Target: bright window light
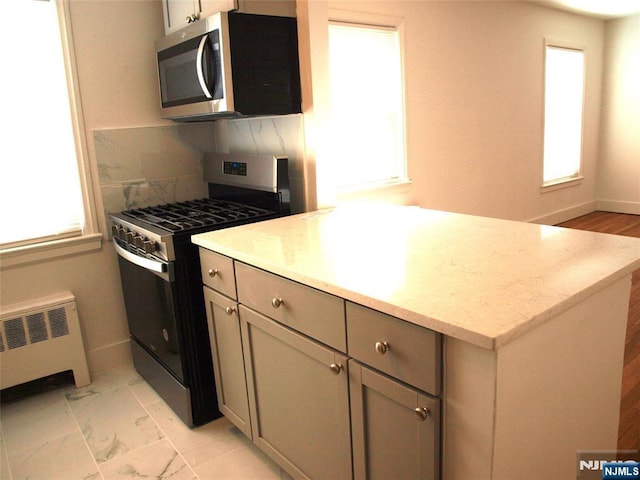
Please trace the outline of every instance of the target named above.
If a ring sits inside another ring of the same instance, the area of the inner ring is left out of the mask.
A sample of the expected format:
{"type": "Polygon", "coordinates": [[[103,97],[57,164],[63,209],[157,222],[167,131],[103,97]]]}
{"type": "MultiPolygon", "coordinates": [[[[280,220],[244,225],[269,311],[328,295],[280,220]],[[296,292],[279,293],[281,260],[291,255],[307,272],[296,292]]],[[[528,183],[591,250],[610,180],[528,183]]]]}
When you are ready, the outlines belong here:
{"type": "Polygon", "coordinates": [[[584,51],[580,50],[548,45],[546,48],[545,83],[544,157],[543,176],[544,185],[556,184],[566,180],[571,180],[580,177],[581,161],[582,127],[584,84],[584,51]]]}
{"type": "Polygon", "coordinates": [[[329,22],[329,51],[331,94],[331,155],[333,178],[336,187],[354,189],[401,181],[406,179],[404,131],[404,100],[400,38],[397,28],[335,22],[329,22]]]}
{"type": "Polygon", "coordinates": [[[2,0],[0,4],[0,19],[28,19],[29,31],[37,34],[25,34],[24,22],[8,20],[0,31],[0,42],[8,48],[3,48],[3,64],[6,71],[0,80],[3,96],[3,117],[11,122],[5,128],[1,146],[0,175],[0,217],[3,226],[0,230],[0,246],[12,246],[16,243],[68,235],[80,234],[84,224],[84,212],[65,70],[65,66],[55,1],[2,0]]]}

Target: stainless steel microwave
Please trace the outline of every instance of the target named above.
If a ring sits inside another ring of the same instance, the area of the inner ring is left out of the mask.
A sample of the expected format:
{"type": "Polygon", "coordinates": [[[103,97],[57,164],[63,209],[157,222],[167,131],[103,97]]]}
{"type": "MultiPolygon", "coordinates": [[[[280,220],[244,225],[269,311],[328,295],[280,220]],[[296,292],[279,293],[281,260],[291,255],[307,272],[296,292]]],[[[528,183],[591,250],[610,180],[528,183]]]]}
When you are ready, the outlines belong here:
{"type": "Polygon", "coordinates": [[[222,12],[198,21],[157,41],[156,46],[162,117],[176,121],[198,121],[215,119],[220,116],[246,116],[291,114],[301,112],[301,97],[296,18],[228,12],[222,12]]]}

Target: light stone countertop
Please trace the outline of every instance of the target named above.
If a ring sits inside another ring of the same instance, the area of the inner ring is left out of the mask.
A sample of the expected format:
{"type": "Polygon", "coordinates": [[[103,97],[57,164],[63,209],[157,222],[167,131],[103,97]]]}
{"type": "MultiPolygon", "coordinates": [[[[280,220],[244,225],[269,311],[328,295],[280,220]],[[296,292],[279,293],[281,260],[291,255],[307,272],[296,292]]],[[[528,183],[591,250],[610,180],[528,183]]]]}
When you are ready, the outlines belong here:
{"type": "Polygon", "coordinates": [[[197,245],[282,276],[487,349],[497,349],[600,290],[640,268],[640,239],[409,207],[377,205],[357,207],[341,207],[331,210],[313,212],[195,235],[191,240],[197,245]]]}

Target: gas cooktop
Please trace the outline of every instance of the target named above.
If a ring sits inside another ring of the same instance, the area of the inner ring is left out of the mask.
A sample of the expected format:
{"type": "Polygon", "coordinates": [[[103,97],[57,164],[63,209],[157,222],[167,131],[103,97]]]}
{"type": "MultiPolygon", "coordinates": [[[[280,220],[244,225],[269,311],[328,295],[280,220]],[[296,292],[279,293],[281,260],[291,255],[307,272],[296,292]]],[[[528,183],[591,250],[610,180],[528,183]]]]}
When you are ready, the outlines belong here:
{"type": "Polygon", "coordinates": [[[202,199],[130,210],[122,212],[124,216],[135,219],[146,224],[158,227],[171,232],[182,232],[209,226],[220,225],[275,215],[273,211],[224,200],[206,198],[202,199]]]}

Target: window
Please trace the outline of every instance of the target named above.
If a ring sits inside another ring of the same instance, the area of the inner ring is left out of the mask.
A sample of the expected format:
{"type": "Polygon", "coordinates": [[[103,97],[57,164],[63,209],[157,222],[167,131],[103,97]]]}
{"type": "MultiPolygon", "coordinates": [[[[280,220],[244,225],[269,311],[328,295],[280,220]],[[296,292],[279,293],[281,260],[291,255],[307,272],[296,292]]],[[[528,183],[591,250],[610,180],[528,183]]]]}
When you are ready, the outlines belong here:
{"type": "Polygon", "coordinates": [[[329,54],[331,93],[331,156],[333,181],[338,189],[362,189],[406,180],[403,83],[400,36],[397,27],[386,27],[331,21],[329,25],[329,54]]]}
{"type": "Polygon", "coordinates": [[[545,63],[545,99],[543,186],[556,185],[581,178],[582,125],[584,88],[584,66],[585,62],[583,50],[563,47],[547,44],[546,48],[545,63]]]}
{"type": "Polygon", "coordinates": [[[83,198],[83,189],[78,152],[82,153],[82,145],[75,143],[79,137],[78,122],[74,123],[72,115],[75,111],[73,88],[69,88],[67,72],[71,72],[67,48],[67,32],[61,27],[67,20],[63,17],[59,22],[56,0],[5,0],[0,3],[0,17],[6,19],[29,18],[29,31],[38,35],[30,34],[24,29],[24,22],[6,21],[0,31],[0,40],[3,45],[3,64],[12,71],[0,80],[4,95],[3,116],[10,121],[10,127],[5,126],[0,164],[0,217],[4,228],[0,229],[0,249],[4,253],[15,248],[86,234],[85,222],[86,214],[83,198]]]}

